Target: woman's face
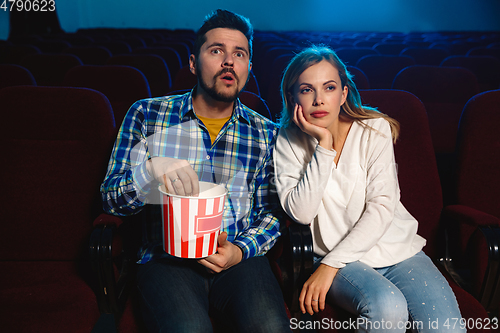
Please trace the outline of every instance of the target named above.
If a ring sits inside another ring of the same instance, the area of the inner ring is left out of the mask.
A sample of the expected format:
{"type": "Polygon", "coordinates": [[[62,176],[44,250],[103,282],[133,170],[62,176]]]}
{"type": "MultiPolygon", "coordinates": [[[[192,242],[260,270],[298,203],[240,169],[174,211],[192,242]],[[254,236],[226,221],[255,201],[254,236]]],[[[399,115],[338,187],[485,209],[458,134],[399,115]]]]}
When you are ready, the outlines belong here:
{"type": "Polygon", "coordinates": [[[347,85],[343,89],[341,83],[338,71],[330,62],[323,60],[322,61],[306,69],[299,77],[293,88],[292,99],[291,97],[292,105],[296,103],[302,106],[304,115],[307,121],[315,125],[326,128],[337,122],[339,117],[341,106],[345,102],[348,92],[347,85]]]}

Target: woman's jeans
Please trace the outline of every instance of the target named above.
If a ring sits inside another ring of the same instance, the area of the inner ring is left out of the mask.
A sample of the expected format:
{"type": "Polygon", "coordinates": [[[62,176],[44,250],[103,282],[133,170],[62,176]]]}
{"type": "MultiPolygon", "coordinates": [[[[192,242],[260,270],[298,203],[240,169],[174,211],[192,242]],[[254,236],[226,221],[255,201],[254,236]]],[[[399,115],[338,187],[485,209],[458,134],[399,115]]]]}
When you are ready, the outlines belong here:
{"type": "Polygon", "coordinates": [[[338,306],[358,316],[356,320],[357,326],[357,332],[405,332],[407,328],[411,328],[414,332],[463,332],[467,331],[460,324],[461,314],[454,294],[446,280],[432,262],[422,251],[414,256],[398,264],[388,267],[374,269],[365,264],[358,262],[350,263],[339,270],[327,295],[327,302],[338,306]]]}
{"type": "Polygon", "coordinates": [[[209,273],[197,260],[167,259],[151,261],[144,265],[140,265],[138,273],[138,286],[144,320],[149,332],[176,332],[203,333],[212,332],[212,324],[225,325],[228,332],[279,332],[290,332],[290,322],[287,316],[281,291],[276,279],[272,272],[267,258],[262,256],[248,259],[218,274],[209,273]]]}

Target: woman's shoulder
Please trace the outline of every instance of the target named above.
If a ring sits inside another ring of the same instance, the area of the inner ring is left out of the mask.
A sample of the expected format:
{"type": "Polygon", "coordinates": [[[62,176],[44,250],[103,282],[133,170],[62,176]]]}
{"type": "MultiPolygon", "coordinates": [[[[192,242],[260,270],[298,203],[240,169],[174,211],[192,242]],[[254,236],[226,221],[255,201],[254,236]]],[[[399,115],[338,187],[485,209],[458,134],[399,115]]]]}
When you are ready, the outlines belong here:
{"type": "Polygon", "coordinates": [[[385,138],[391,138],[391,128],[389,122],[385,119],[381,117],[376,118],[366,119],[358,121],[362,126],[364,131],[370,136],[374,134],[379,135],[385,138]]]}
{"type": "Polygon", "coordinates": [[[389,126],[389,122],[385,119],[382,117],[378,117],[376,118],[364,119],[359,122],[365,123],[364,124],[374,128],[379,128],[387,126],[389,126]]]}

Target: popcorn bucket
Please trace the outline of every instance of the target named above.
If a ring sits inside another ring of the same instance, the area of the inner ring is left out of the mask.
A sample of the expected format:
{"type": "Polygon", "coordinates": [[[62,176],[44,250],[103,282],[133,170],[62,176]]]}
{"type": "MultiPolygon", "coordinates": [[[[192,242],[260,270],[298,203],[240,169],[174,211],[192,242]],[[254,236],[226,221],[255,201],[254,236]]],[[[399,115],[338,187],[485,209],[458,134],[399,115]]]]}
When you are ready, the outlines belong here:
{"type": "Polygon", "coordinates": [[[189,258],[203,258],[215,253],[217,249],[217,239],[220,232],[224,206],[227,191],[224,186],[206,182],[200,182],[200,193],[198,197],[173,195],[166,192],[163,184],[159,188],[161,198],[162,210],[163,246],[164,251],[176,257],[189,258]]]}

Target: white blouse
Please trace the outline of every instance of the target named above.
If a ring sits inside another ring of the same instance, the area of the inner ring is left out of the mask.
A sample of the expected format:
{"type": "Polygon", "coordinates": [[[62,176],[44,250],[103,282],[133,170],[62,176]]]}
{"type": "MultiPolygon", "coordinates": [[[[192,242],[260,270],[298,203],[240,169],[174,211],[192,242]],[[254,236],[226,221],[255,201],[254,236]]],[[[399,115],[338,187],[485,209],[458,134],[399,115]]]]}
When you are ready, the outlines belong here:
{"type": "Polygon", "coordinates": [[[303,132],[294,124],[287,128],[280,129],[274,153],[274,159],[276,176],[276,186],[281,203],[286,213],[298,223],[311,225],[314,250],[315,254],[324,257],[321,262],[332,267],[341,268],[350,262],[359,261],[373,267],[384,267],[396,264],[412,256],[421,250],[426,243],[425,239],[417,234],[418,222],[404,207],[400,201],[400,194],[390,126],[384,118],[376,118],[353,123],[350,129],[337,165],[333,162],[337,152],[320,147],[316,139],[303,132]]]}

